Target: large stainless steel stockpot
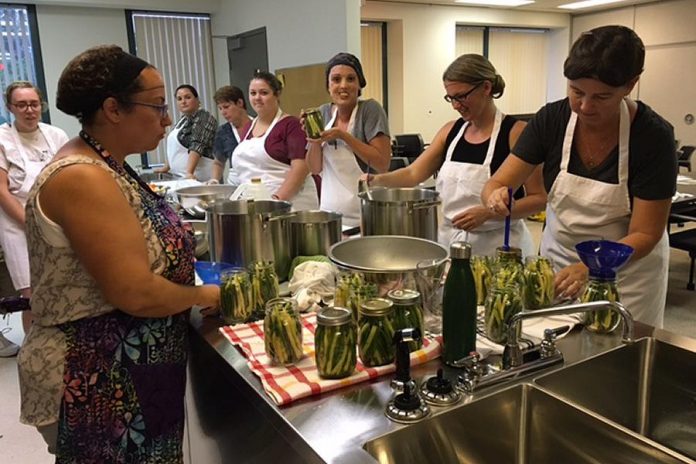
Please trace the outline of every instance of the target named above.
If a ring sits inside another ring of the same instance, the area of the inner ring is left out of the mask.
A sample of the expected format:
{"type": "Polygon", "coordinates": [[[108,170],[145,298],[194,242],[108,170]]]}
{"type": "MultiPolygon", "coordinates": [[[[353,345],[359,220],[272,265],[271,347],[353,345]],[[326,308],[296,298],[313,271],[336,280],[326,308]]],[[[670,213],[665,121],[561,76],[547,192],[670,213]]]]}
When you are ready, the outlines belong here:
{"type": "Polygon", "coordinates": [[[293,257],[298,256],[328,255],[331,245],[341,240],[342,226],[342,214],[328,211],[299,211],[290,219],[291,237],[291,252],[293,257]]]}
{"type": "Polygon", "coordinates": [[[246,267],[256,261],[273,261],[276,272],[280,281],[287,279],[291,259],[290,246],[290,235],[291,203],[283,201],[224,200],[215,202],[207,209],[208,237],[211,260],[225,262],[241,267],[246,267]]]}
{"type": "Polygon", "coordinates": [[[359,194],[361,205],[361,217],[362,235],[366,236],[381,235],[402,235],[423,238],[428,240],[437,241],[438,237],[438,207],[441,203],[438,192],[434,190],[417,188],[373,188],[369,192],[364,191],[359,194]]]}

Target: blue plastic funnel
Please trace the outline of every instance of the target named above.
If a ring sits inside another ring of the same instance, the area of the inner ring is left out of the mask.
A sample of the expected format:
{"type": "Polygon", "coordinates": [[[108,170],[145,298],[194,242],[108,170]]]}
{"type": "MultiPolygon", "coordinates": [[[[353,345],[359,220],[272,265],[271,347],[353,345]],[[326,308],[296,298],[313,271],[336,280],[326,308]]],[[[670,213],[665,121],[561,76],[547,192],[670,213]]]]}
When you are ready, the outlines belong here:
{"type": "Polygon", "coordinates": [[[616,272],[625,264],[635,250],[631,247],[621,243],[605,240],[591,240],[579,243],[575,247],[579,257],[584,264],[588,267],[590,276],[605,280],[611,280],[616,279],[616,272]]]}

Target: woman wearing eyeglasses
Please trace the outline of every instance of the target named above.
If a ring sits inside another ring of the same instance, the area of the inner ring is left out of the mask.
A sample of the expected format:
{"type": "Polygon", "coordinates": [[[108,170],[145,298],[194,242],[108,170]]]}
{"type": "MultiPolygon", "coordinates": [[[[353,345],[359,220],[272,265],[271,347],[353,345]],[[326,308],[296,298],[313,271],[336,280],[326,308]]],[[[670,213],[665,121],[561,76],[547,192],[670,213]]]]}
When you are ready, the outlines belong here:
{"type": "MultiPolygon", "coordinates": [[[[444,217],[439,230],[439,241],[446,245],[459,240],[466,240],[472,244],[473,253],[479,255],[491,255],[504,243],[504,216],[495,213],[481,205],[480,193],[485,183],[506,158],[525,124],[501,113],[493,101],[503,95],[505,82],[485,56],[468,53],[457,58],[443,73],[443,82],[446,94],[444,98],[461,117],[444,125],[437,133],[429,146],[410,166],[391,172],[367,177],[372,186],[409,187],[419,184],[437,172],[436,187],[442,198],[444,217]]],[[[541,210],[545,203],[545,195],[539,169],[514,194],[515,201],[512,218],[510,244],[521,248],[524,255],[535,254],[535,248],[530,234],[522,218],[541,210]]]]}
{"type": "Polygon", "coordinates": [[[183,115],[170,132],[167,138],[167,160],[163,168],[156,170],[156,172],[171,172],[184,177],[206,181],[212,178],[214,161],[213,150],[213,143],[217,127],[217,121],[214,116],[200,106],[197,90],[192,85],[184,84],[177,87],[175,94],[178,109],[183,115]]]}
{"type": "MultiPolygon", "coordinates": [[[[28,257],[25,233],[25,206],[28,194],[39,172],[53,157],[60,147],[68,141],[68,137],[62,129],[40,122],[43,106],[41,91],[30,82],[18,81],[7,86],[4,94],[5,104],[13,116],[13,122],[0,125],[0,245],[3,249],[5,260],[14,288],[23,296],[29,298],[31,294],[28,257]]],[[[24,330],[28,331],[31,320],[31,312],[23,312],[24,330]]],[[[2,356],[4,337],[0,336],[0,356],[2,356]]]]}

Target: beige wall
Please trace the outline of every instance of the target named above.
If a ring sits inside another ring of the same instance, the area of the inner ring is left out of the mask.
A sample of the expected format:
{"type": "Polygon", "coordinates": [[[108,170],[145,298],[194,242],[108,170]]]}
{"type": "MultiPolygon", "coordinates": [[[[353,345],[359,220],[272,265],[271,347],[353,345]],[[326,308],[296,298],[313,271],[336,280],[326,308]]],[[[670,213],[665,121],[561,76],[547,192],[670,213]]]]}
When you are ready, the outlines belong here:
{"type": "MultiPolygon", "coordinates": [[[[388,37],[389,109],[390,127],[393,134],[415,132],[420,132],[426,141],[430,141],[438,129],[447,121],[457,116],[442,98],[444,92],[441,80],[442,72],[455,57],[455,28],[457,24],[531,27],[548,28],[553,30],[554,41],[563,45],[549,47],[549,69],[559,69],[568,50],[570,18],[566,13],[537,13],[485,8],[453,7],[441,5],[422,5],[369,1],[362,8],[362,20],[387,21],[390,29],[388,37]]],[[[552,100],[564,96],[564,87],[557,84],[557,80],[547,86],[547,99],[552,100]]]]}

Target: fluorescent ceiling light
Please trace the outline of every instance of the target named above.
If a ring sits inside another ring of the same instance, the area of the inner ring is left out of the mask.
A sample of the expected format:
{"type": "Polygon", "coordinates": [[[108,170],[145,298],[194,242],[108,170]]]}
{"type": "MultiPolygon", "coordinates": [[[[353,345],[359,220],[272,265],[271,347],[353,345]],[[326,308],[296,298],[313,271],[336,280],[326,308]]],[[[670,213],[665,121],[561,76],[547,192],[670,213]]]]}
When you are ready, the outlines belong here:
{"type": "Polygon", "coordinates": [[[488,6],[502,6],[513,7],[525,5],[530,4],[535,2],[532,0],[455,0],[455,3],[459,3],[475,5],[488,6]]]}
{"type": "Polygon", "coordinates": [[[574,9],[581,9],[596,6],[608,4],[621,2],[626,0],[586,0],[561,5],[557,8],[576,10],[574,9]]]}

